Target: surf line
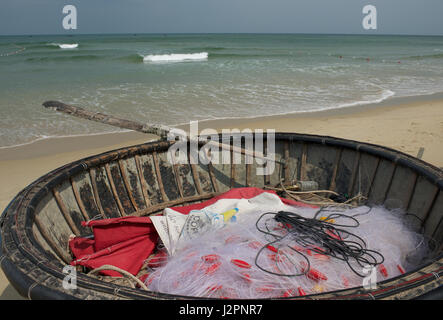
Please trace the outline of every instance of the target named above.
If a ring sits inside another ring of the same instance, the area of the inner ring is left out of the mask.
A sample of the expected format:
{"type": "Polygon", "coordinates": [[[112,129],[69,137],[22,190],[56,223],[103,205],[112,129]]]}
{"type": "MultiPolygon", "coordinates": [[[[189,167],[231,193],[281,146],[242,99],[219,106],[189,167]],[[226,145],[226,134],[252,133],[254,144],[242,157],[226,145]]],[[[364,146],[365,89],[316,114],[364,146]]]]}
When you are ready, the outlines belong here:
{"type": "Polygon", "coordinates": [[[0,57],[7,56],[9,56],[21,53],[22,52],[27,49],[25,47],[21,47],[14,44],[12,45],[20,49],[12,52],[11,52],[3,54],[0,54],[0,57]]]}

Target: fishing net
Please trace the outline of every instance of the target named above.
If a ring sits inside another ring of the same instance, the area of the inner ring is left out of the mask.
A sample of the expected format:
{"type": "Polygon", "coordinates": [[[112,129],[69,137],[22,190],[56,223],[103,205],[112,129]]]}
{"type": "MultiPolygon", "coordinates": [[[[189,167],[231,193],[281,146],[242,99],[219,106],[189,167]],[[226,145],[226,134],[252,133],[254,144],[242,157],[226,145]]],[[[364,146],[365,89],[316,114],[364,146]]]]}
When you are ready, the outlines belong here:
{"type": "Polygon", "coordinates": [[[239,212],[228,222],[216,225],[203,231],[193,238],[184,239],[174,254],[163,259],[161,264],[150,265],[145,283],[149,290],[165,293],[188,296],[242,299],[284,297],[298,296],[338,290],[370,284],[400,275],[413,268],[415,264],[427,255],[428,249],[423,236],[410,228],[403,212],[399,210],[388,210],[383,207],[372,207],[362,206],[354,208],[336,207],[312,208],[288,206],[276,212],[272,210],[272,206],[261,205],[246,213],[239,212]]]}

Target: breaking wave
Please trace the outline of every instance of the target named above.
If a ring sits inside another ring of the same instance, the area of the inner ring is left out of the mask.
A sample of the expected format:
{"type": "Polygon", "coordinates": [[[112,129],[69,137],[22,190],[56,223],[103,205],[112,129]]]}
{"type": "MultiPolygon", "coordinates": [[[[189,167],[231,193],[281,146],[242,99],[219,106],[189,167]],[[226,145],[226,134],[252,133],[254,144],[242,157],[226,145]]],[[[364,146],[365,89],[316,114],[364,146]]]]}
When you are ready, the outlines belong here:
{"type": "Polygon", "coordinates": [[[58,46],[62,49],[73,49],[78,47],[78,44],[59,44],[58,46]]]}
{"type": "Polygon", "coordinates": [[[206,52],[200,52],[202,53],[182,54],[174,54],[152,55],[147,55],[143,57],[143,61],[146,62],[177,62],[186,61],[203,60],[207,60],[208,58],[208,53],[206,52]]]}
{"type": "Polygon", "coordinates": [[[78,44],[77,43],[73,44],[68,44],[52,43],[48,43],[50,44],[46,44],[50,46],[59,47],[61,49],[74,49],[78,47],[78,44]]]}

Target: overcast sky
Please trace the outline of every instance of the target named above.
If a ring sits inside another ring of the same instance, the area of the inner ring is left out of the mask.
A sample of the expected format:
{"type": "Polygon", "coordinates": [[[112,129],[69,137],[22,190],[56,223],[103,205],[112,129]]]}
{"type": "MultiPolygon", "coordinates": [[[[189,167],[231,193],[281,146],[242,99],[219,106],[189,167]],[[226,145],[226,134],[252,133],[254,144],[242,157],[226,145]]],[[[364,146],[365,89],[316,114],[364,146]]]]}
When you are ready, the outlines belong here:
{"type": "Polygon", "coordinates": [[[0,0],[0,35],[35,34],[141,33],[291,33],[398,34],[443,35],[443,0],[0,0]],[[74,5],[78,12],[77,30],[64,30],[62,24],[63,17],[62,8],[70,4],[74,5]],[[377,30],[366,30],[362,28],[363,6],[373,4],[377,9],[377,30]]]}

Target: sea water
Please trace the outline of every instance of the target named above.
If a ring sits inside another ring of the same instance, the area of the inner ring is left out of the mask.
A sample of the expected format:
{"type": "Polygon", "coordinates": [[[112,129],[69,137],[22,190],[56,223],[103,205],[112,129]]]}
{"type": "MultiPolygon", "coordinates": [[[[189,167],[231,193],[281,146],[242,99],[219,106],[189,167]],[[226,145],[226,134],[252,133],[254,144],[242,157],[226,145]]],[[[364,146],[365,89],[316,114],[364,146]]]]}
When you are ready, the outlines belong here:
{"type": "Polygon", "coordinates": [[[28,143],[45,137],[104,133],[119,129],[82,120],[43,109],[41,105],[46,100],[58,100],[95,111],[144,122],[171,125],[185,123],[191,120],[249,117],[301,112],[308,112],[341,108],[382,101],[394,97],[421,95],[443,92],[443,37],[421,36],[376,36],[277,34],[131,34],[127,35],[41,36],[0,36],[0,148],[28,143]]]}

